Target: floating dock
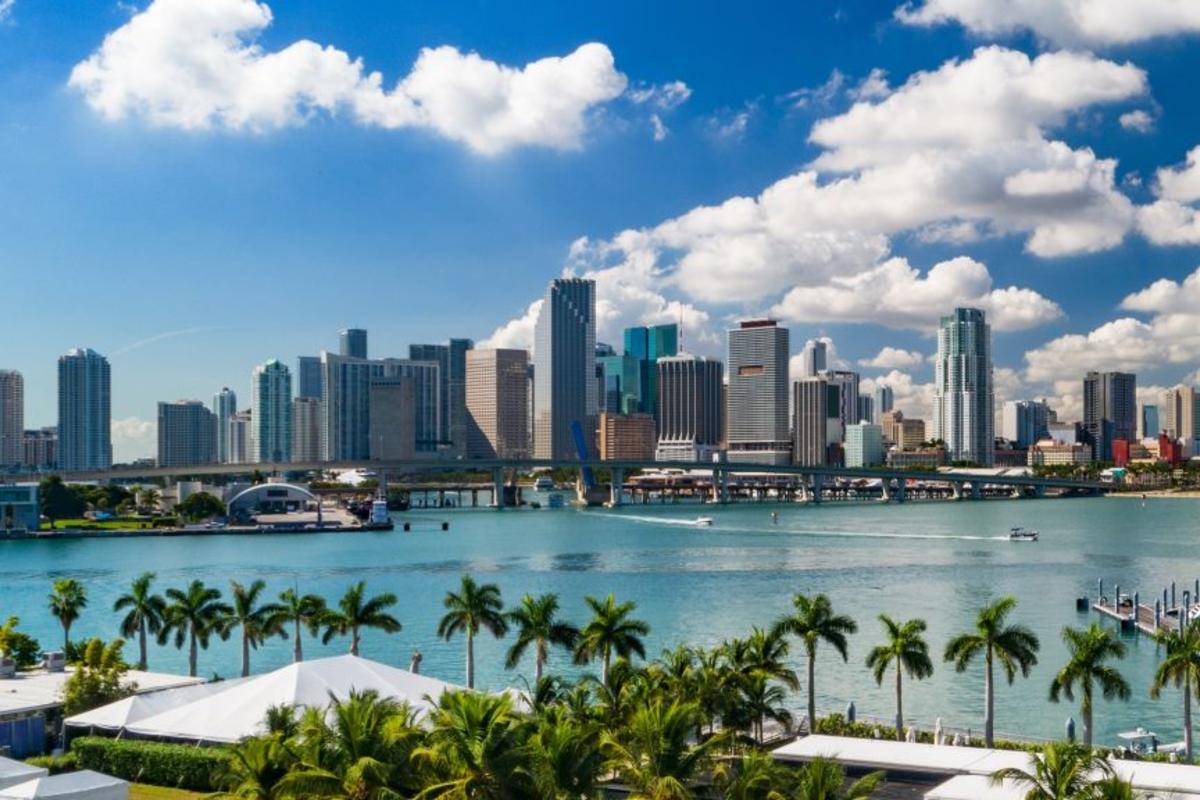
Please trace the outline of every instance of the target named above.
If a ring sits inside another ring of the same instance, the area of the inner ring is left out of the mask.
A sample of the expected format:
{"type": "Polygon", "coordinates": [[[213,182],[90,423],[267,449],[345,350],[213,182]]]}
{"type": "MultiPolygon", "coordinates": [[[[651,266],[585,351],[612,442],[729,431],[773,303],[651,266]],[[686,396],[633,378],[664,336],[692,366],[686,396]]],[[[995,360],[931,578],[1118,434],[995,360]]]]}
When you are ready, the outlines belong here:
{"type": "MultiPolygon", "coordinates": [[[[1178,630],[1182,622],[1186,621],[1189,608],[1194,614],[1200,601],[1200,578],[1195,583],[1195,593],[1185,588],[1182,593],[1182,602],[1177,602],[1178,593],[1174,582],[1163,588],[1161,598],[1156,597],[1152,605],[1141,602],[1140,593],[1136,591],[1131,595],[1121,593],[1120,585],[1114,585],[1112,597],[1105,595],[1104,582],[1102,578],[1098,582],[1098,592],[1095,600],[1090,602],[1091,610],[1119,622],[1123,631],[1132,632],[1136,631],[1152,635],[1162,632],[1178,630]]],[[[1082,611],[1089,606],[1089,600],[1081,597],[1078,606],[1082,611]]]]}

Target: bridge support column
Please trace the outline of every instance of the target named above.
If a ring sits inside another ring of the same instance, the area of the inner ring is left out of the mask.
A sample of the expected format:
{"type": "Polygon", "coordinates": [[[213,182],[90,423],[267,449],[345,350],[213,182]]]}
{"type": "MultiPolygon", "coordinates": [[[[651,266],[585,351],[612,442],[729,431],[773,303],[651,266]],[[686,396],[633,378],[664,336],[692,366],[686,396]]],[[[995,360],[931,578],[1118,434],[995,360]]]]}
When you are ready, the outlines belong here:
{"type": "Polygon", "coordinates": [[[1036,484],[1034,487],[1034,496],[1039,499],[1044,499],[1046,492],[1046,486],[1043,484],[1036,484]]]}
{"type": "Polygon", "coordinates": [[[953,500],[962,500],[964,495],[963,488],[963,483],[959,482],[952,482],[950,484],[953,500]]]}
{"type": "Polygon", "coordinates": [[[971,500],[978,500],[982,499],[982,483],[978,481],[972,481],[971,486],[971,500]]]}
{"type": "Polygon", "coordinates": [[[495,468],[493,471],[493,496],[491,506],[492,508],[501,509],[504,507],[504,472],[503,468],[495,468]]]}
{"type": "Polygon", "coordinates": [[[881,480],[881,498],[883,502],[890,502],[892,498],[891,482],[890,479],[885,478],[881,480]]]}
{"type": "Polygon", "coordinates": [[[810,502],[816,504],[820,504],[822,500],[822,495],[824,479],[824,475],[819,473],[814,473],[812,477],[812,493],[810,498],[810,502]]]}
{"type": "Polygon", "coordinates": [[[904,503],[906,500],[906,481],[902,478],[898,478],[894,499],[898,503],[904,503]]]}
{"type": "Polygon", "coordinates": [[[624,480],[624,469],[616,468],[611,469],[610,497],[609,506],[615,508],[622,505],[622,491],[624,480]]]}

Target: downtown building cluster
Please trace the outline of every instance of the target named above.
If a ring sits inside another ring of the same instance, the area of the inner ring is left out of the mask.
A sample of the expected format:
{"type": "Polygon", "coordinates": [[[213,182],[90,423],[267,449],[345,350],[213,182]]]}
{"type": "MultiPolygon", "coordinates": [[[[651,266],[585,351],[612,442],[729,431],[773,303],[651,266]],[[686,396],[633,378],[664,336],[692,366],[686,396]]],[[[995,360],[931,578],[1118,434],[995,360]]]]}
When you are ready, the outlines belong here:
{"type": "MultiPolygon", "coordinates": [[[[274,358],[251,370],[249,402],[240,406],[236,391],[222,387],[208,403],[193,399],[157,403],[157,465],[176,468],[214,464],[270,464],[490,458],[699,462],[718,460],[779,465],[933,467],[949,464],[1050,466],[1159,460],[1177,463],[1200,452],[1200,392],[1181,385],[1165,392],[1160,403],[1138,406],[1134,374],[1089,371],[1082,382],[1083,412],[1080,422],[1060,422],[1045,400],[1013,400],[1003,404],[997,426],[990,330],[984,311],[960,307],[939,320],[931,407],[915,414],[896,407],[893,389],[877,382],[870,394],[861,390],[862,376],[833,362],[827,340],[810,340],[801,351],[799,375],[791,375],[791,331],[770,319],[744,320],[727,331],[726,361],[684,353],[678,324],[625,328],[621,351],[596,339],[596,284],[588,279],[564,278],[549,282],[535,326],[533,349],[477,348],[469,338],[409,346],[408,357],[371,358],[366,329],[341,330],[337,350],[297,357],[294,369],[274,358]]],[[[24,430],[23,377],[16,371],[0,369],[0,464],[6,471],[57,469],[76,473],[112,466],[110,364],[91,349],[72,349],[58,360],[58,426],[24,430]]]]}

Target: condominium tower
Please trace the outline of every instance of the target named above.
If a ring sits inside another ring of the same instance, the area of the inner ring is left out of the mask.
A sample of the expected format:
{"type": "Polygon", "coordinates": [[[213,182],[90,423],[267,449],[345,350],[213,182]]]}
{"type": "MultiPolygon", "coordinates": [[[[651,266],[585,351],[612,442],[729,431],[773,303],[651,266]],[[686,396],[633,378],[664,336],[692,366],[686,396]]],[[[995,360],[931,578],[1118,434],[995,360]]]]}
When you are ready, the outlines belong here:
{"type": "Polygon", "coordinates": [[[1137,427],[1136,376],[1130,373],[1114,372],[1087,372],[1083,384],[1083,426],[1092,447],[1093,461],[1111,461],[1113,457],[1113,441],[1120,440],[1130,442],[1135,440],[1137,427]]]}
{"type": "Polygon", "coordinates": [[[793,384],[794,432],[793,451],[795,463],[802,466],[819,466],[829,463],[829,444],[838,444],[842,428],[839,413],[840,388],[822,375],[801,378],[793,384]]]}
{"type": "Polygon", "coordinates": [[[216,458],[219,463],[233,463],[230,457],[230,427],[233,416],[237,411],[237,396],[230,388],[226,387],[213,396],[212,411],[215,416],[217,453],[216,458]]]}
{"type": "Polygon", "coordinates": [[[700,461],[709,459],[719,447],[723,430],[722,410],[723,366],[720,361],[686,354],[658,358],[656,365],[657,408],[658,416],[658,438],[655,454],[656,460],[671,461],[700,461]]]}
{"type": "Polygon", "coordinates": [[[218,417],[199,400],[182,400],[174,402],[159,402],[157,408],[157,464],[161,467],[188,467],[216,463],[218,447],[218,417]]]}
{"type": "Polygon", "coordinates": [[[112,464],[111,425],[111,375],[108,360],[91,349],[73,349],[58,359],[58,467],[65,471],[76,471],[108,469],[112,464]]]}
{"type": "Polygon", "coordinates": [[[1193,440],[1200,437],[1200,429],[1197,424],[1200,419],[1200,393],[1189,386],[1180,385],[1164,391],[1161,402],[1162,414],[1161,424],[1162,430],[1172,439],[1182,439],[1188,447],[1192,447],[1193,440]]]}
{"type": "Polygon", "coordinates": [[[727,410],[728,455],[729,461],[772,464],[788,464],[791,460],[791,438],[788,407],[789,332],[772,320],[743,321],[737,328],[728,331],[728,362],[729,368],[727,410]]]}
{"type": "Polygon", "coordinates": [[[319,397],[297,396],[292,400],[292,440],[291,457],[293,462],[304,463],[321,461],[321,402],[319,397]]]}
{"type": "Polygon", "coordinates": [[[952,314],[941,318],[938,334],[938,349],[935,368],[933,436],[945,441],[948,459],[955,461],[966,461],[990,466],[994,459],[994,411],[993,374],[991,354],[991,331],[983,311],[971,308],[956,308],[952,314]]]}
{"type": "Polygon", "coordinates": [[[13,370],[0,370],[0,468],[19,466],[24,460],[24,388],[22,372],[13,370]]]}
{"type": "Polygon", "coordinates": [[[528,456],[529,437],[527,421],[528,389],[528,352],[520,349],[472,349],[465,353],[465,401],[467,422],[466,453],[469,458],[519,458],[528,456]]]}
{"type": "Polygon", "coordinates": [[[545,459],[577,458],[577,450],[573,428],[578,428],[587,447],[592,448],[597,416],[597,395],[595,387],[595,282],[587,279],[564,278],[553,280],[548,287],[541,306],[535,328],[534,373],[534,456],[545,459]]]}
{"type": "Polygon", "coordinates": [[[1045,401],[1029,400],[1006,401],[1002,410],[1002,423],[1003,435],[1013,443],[1017,448],[1026,449],[1048,436],[1049,408],[1045,401]]]}
{"type": "Polygon", "coordinates": [[[255,463],[278,463],[291,461],[292,426],[291,375],[288,368],[278,360],[272,359],[253,369],[251,387],[252,394],[250,452],[249,461],[255,463]]]}
{"type": "Polygon", "coordinates": [[[475,346],[471,339],[450,339],[447,344],[410,344],[409,359],[415,361],[435,361],[439,367],[439,418],[440,428],[436,436],[437,443],[450,448],[452,454],[459,455],[465,451],[467,431],[465,387],[466,377],[466,355],[475,346]]]}
{"type": "Polygon", "coordinates": [[[340,331],[339,336],[340,354],[345,357],[363,359],[368,359],[368,337],[366,329],[348,328],[340,331]]]}

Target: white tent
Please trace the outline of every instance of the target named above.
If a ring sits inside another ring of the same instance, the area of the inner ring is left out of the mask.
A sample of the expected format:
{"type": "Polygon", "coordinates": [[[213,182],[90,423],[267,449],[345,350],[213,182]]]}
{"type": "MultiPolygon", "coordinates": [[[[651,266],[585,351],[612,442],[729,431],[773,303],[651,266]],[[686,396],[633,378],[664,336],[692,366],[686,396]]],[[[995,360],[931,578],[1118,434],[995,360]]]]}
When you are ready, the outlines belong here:
{"type": "Polygon", "coordinates": [[[1007,780],[999,784],[993,784],[989,777],[980,775],[958,775],[935,787],[924,795],[924,800],[1024,800],[1029,788],[1007,780]]]}
{"type": "Polygon", "coordinates": [[[80,771],[39,778],[0,790],[0,800],[128,800],[129,787],[127,782],[110,776],[88,770],[80,771]]]}
{"type": "Polygon", "coordinates": [[[20,761],[13,760],[8,758],[0,757],[0,789],[48,775],[48,770],[41,767],[35,767],[20,761]]]}
{"type": "Polygon", "coordinates": [[[445,691],[460,688],[451,684],[354,656],[345,655],[292,664],[269,673],[242,681],[225,689],[126,725],[125,730],[135,735],[198,742],[229,743],[263,732],[263,720],[270,707],[285,704],[301,707],[326,707],[332,698],[345,700],[352,692],[372,690],[384,697],[407,703],[420,715],[427,713],[445,691]]]}
{"type": "Polygon", "coordinates": [[[131,696],[98,708],[64,719],[65,724],[70,727],[118,731],[134,723],[182,705],[206,698],[229,689],[246,679],[237,679],[185,686],[169,690],[163,690],[131,696]]]}

